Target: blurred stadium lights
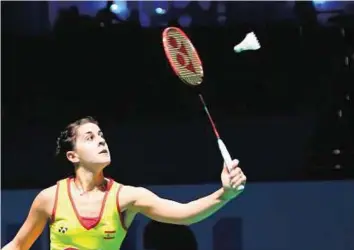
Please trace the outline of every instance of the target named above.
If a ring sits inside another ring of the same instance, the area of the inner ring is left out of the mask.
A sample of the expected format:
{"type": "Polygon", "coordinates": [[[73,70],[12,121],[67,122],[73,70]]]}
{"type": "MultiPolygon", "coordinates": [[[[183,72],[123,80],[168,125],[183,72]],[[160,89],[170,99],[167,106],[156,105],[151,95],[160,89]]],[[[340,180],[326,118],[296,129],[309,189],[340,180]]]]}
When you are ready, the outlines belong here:
{"type": "Polygon", "coordinates": [[[156,14],[158,14],[162,15],[166,13],[166,10],[162,8],[159,7],[155,9],[156,14]]]}
{"type": "Polygon", "coordinates": [[[167,1],[154,1],[153,6],[154,6],[154,10],[155,14],[162,15],[166,14],[169,8],[169,2],[167,1]]]}
{"type": "Polygon", "coordinates": [[[328,1],[319,0],[315,0],[312,2],[316,5],[320,5],[328,1]]]}
{"type": "Polygon", "coordinates": [[[115,1],[107,1],[107,4],[111,6],[109,6],[110,11],[119,17],[120,19],[125,20],[129,17],[130,13],[129,9],[127,5],[127,1],[123,0],[117,0],[115,1]]]}
{"type": "Polygon", "coordinates": [[[326,1],[314,0],[316,1],[312,1],[312,2],[315,7],[317,11],[331,11],[336,10],[336,11],[340,10],[344,10],[347,9],[348,3],[347,3],[344,1],[334,1],[324,0],[326,1]]]}
{"type": "Polygon", "coordinates": [[[112,4],[110,7],[110,9],[113,13],[118,14],[120,10],[119,11],[119,6],[116,4],[112,4]]]}

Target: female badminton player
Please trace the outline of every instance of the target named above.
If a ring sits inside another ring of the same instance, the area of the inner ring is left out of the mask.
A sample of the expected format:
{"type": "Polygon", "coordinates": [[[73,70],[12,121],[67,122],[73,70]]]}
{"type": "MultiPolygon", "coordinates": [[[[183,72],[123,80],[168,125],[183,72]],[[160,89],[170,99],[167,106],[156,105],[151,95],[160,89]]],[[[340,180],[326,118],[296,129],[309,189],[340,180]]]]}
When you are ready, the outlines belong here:
{"type": "Polygon", "coordinates": [[[81,249],[103,250],[119,249],[125,237],[126,233],[136,214],[140,213],[154,220],[165,223],[188,225],[201,221],[214,213],[232,199],[238,196],[242,191],[238,191],[237,187],[246,181],[246,177],[234,161],[231,172],[224,166],[221,176],[221,188],[208,196],[184,204],[161,198],[145,188],[119,184],[113,180],[104,176],[103,169],[110,164],[111,159],[109,149],[102,132],[99,127],[97,121],[90,117],[86,117],[69,124],[59,137],[57,143],[57,153],[62,153],[75,167],[75,176],[60,180],[53,186],[41,191],[34,200],[27,218],[14,239],[5,246],[3,250],[16,249],[29,249],[42,232],[47,222],[49,222],[50,230],[50,250],[69,250],[81,249]]]}

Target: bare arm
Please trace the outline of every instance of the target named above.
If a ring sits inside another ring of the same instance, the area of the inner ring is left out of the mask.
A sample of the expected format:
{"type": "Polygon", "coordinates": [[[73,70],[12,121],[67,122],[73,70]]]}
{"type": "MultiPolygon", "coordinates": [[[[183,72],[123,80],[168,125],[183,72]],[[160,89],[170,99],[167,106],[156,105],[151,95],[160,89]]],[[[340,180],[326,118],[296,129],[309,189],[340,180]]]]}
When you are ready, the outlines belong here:
{"type": "Polygon", "coordinates": [[[208,217],[217,211],[227,203],[230,199],[226,197],[224,189],[222,188],[207,196],[188,203],[181,203],[161,198],[145,188],[137,188],[134,192],[136,196],[135,202],[131,205],[135,210],[154,220],[165,223],[188,225],[198,222],[208,217]]]}
{"type": "Polygon", "coordinates": [[[238,160],[234,160],[230,170],[224,165],[221,175],[222,188],[207,196],[184,204],[177,202],[161,198],[145,188],[137,188],[131,187],[125,192],[131,201],[129,204],[128,209],[129,209],[136,213],[141,213],[150,218],[157,221],[166,223],[188,225],[198,222],[208,217],[216,212],[232,199],[236,197],[243,192],[243,189],[238,190],[239,185],[244,185],[246,181],[246,177],[242,171],[238,166],[238,160]]]}
{"type": "Polygon", "coordinates": [[[37,195],[33,202],[28,215],[24,223],[17,234],[12,241],[7,244],[2,250],[25,250],[29,249],[39,236],[42,232],[46,224],[48,218],[48,214],[47,214],[45,209],[46,201],[43,191],[37,195]]]}

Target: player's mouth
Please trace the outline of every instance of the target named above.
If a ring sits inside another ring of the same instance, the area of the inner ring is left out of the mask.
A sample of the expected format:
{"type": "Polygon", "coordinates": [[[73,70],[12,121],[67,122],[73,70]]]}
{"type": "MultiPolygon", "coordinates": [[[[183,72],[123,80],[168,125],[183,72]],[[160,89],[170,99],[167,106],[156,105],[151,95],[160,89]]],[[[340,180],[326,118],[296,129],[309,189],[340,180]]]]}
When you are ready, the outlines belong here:
{"type": "Polygon", "coordinates": [[[108,152],[108,150],[106,149],[104,149],[100,151],[99,154],[107,154],[108,152]]]}

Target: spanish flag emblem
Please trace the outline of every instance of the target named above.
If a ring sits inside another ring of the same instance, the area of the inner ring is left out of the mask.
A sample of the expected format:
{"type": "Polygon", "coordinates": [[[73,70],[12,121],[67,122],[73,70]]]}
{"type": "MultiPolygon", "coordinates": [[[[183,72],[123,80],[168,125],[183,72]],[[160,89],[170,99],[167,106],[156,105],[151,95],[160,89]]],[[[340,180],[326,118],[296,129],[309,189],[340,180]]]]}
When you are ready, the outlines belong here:
{"type": "Polygon", "coordinates": [[[114,239],[115,237],[116,231],[115,230],[111,231],[113,230],[110,231],[106,230],[108,231],[104,231],[104,239],[108,239],[106,240],[110,239],[114,239]]]}

